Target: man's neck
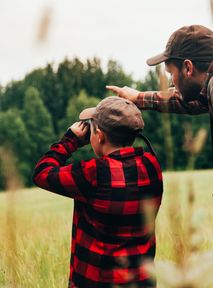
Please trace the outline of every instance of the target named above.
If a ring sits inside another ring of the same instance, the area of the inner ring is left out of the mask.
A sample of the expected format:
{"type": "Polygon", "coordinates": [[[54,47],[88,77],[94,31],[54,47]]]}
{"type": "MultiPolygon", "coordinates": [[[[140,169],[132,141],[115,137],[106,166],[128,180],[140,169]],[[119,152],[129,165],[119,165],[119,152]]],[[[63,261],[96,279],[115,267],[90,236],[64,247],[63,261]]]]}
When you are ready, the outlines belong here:
{"type": "Polygon", "coordinates": [[[204,72],[197,74],[194,79],[195,79],[196,82],[202,87],[203,87],[208,77],[208,76],[207,72],[204,72]]]}

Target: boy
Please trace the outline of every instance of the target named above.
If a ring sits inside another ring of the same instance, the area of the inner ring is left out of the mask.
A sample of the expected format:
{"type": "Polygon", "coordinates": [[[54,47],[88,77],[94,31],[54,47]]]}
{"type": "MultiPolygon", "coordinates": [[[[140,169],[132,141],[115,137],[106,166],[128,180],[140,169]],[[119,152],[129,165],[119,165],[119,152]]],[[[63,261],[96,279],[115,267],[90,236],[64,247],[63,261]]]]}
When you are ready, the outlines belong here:
{"type": "Polygon", "coordinates": [[[41,159],[36,166],[33,177],[34,183],[45,189],[74,199],[74,210],[72,234],[72,244],[69,287],[86,288],[131,287],[155,287],[155,283],[150,278],[144,268],[145,261],[154,259],[155,253],[155,242],[154,221],[161,203],[162,191],[162,174],[158,161],[153,153],[144,152],[142,148],[133,148],[132,145],[136,137],[145,126],[139,110],[132,102],[115,96],[111,96],[101,101],[97,107],[85,109],[79,116],[82,121],[74,123],[59,142],[52,145],[50,150],[41,159]],[[87,136],[90,131],[90,142],[94,151],[98,158],[65,166],[66,161],[76,149],[88,143],[87,136]],[[147,202],[152,205],[152,217],[146,221],[147,202]]]}

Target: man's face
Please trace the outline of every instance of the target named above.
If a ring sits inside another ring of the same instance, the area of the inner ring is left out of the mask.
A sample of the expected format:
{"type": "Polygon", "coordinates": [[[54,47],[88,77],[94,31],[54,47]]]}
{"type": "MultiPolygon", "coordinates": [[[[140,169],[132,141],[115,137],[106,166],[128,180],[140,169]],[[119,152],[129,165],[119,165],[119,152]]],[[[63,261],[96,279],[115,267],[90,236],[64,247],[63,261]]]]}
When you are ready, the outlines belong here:
{"type": "Polygon", "coordinates": [[[171,74],[172,82],[175,87],[181,94],[185,102],[189,102],[192,101],[197,100],[200,94],[202,87],[197,81],[195,81],[193,77],[187,77],[187,72],[185,67],[183,67],[180,71],[174,64],[170,63],[166,63],[165,66],[166,71],[171,74]]]}

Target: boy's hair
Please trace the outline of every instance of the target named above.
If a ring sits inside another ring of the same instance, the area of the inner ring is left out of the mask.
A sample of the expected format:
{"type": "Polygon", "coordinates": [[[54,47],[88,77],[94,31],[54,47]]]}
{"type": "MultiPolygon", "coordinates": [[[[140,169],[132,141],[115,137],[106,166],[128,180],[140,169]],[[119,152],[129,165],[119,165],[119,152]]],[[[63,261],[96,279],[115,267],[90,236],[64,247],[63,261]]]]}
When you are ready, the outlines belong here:
{"type": "Polygon", "coordinates": [[[84,121],[86,120],[90,120],[97,126],[93,128],[97,127],[105,133],[110,143],[117,147],[124,147],[132,145],[138,132],[142,130],[144,126],[144,122],[142,118],[141,112],[134,103],[126,99],[121,98],[116,96],[111,96],[102,100],[96,107],[88,108],[82,111],[79,116],[80,120],[84,121]]]}
{"type": "MultiPolygon", "coordinates": [[[[138,133],[139,132],[131,133],[124,133],[123,135],[119,134],[120,135],[113,134],[109,132],[104,131],[104,129],[100,128],[105,134],[108,140],[113,146],[118,147],[123,147],[132,146],[138,133]]],[[[97,130],[98,126],[95,122],[96,121],[92,121],[91,120],[90,125],[92,125],[94,131],[96,134],[96,128],[97,130]]]]}
{"type": "MultiPolygon", "coordinates": [[[[200,72],[207,72],[209,67],[211,63],[212,62],[206,62],[192,61],[192,62],[196,69],[200,72]]],[[[165,61],[166,64],[171,64],[175,65],[178,69],[180,71],[182,70],[183,66],[183,64],[184,60],[177,59],[173,58],[175,59],[170,59],[165,61]]]]}

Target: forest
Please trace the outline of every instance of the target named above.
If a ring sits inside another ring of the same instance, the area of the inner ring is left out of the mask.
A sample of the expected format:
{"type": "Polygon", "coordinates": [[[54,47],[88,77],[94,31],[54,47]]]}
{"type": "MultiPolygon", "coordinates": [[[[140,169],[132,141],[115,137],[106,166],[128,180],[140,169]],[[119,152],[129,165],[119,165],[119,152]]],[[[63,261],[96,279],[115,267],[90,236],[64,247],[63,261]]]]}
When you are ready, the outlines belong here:
{"type": "MultiPolygon", "coordinates": [[[[22,79],[18,81],[12,81],[5,86],[0,88],[0,148],[9,152],[24,186],[32,186],[31,177],[34,165],[51,144],[59,139],[73,122],[78,121],[78,115],[83,108],[96,105],[102,98],[113,94],[106,90],[105,85],[129,86],[142,91],[154,91],[160,89],[160,85],[157,68],[148,72],[144,79],[135,81],[132,76],[126,73],[118,62],[114,60],[109,60],[104,70],[100,59],[96,58],[88,59],[84,62],[77,58],[66,59],[57,66],[53,63],[48,63],[45,67],[33,70],[22,79]]],[[[213,167],[210,160],[211,150],[209,123],[209,114],[195,116],[171,114],[163,114],[153,111],[142,111],[145,124],[144,134],[149,138],[156,152],[160,162],[164,170],[208,169],[213,167]],[[207,132],[207,138],[199,137],[201,129],[207,132]],[[198,153],[195,146],[201,145],[198,153]]],[[[83,159],[89,159],[94,156],[90,145],[82,148],[76,153],[71,161],[77,161],[83,159]]],[[[0,157],[0,190],[5,189],[5,177],[4,168],[6,164],[0,157]]],[[[134,145],[145,145],[139,139],[134,145]]]]}

